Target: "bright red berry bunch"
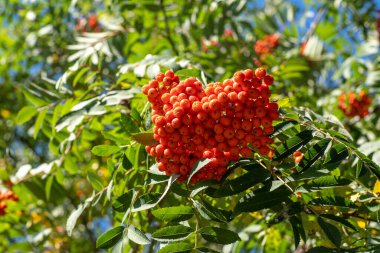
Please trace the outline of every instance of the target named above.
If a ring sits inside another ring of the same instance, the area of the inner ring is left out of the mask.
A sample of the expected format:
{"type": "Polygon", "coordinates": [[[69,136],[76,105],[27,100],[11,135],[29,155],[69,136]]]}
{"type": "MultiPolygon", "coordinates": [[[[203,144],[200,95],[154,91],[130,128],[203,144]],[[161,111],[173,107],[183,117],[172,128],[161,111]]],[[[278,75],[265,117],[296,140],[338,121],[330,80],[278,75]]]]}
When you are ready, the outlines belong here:
{"type": "Polygon", "coordinates": [[[255,52],[263,58],[264,57],[265,59],[265,55],[268,54],[272,53],[274,48],[276,48],[279,44],[279,35],[275,34],[271,34],[273,35],[266,35],[263,40],[259,40],[255,42],[254,48],[255,52]]]}
{"type": "Polygon", "coordinates": [[[369,113],[369,105],[370,107],[372,101],[370,97],[363,91],[360,91],[358,95],[354,92],[350,92],[346,94],[343,92],[339,95],[338,100],[339,108],[343,111],[346,116],[350,117],[359,116],[362,118],[368,115],[369,113]]]}
{"type": "Polygon", "coordinates": [[[5,192],[0,192],[0,216],[4,216],[6,214],[7,202],[5,201],[12,200],[16,202],[18,201],[18,196],[12,191],[7,191],[5,192]]]}
{"type": "Polygon", "coordinates": [[[212,161],[192,177],[191,183],[209,179],[220,180],[225,173],[230,161],[236,161],[241,157],[248,157],[252,155],[252,151],[248,144],[252,146],[263,155],[267,155],[270,150],[269,145],[272,144],[272,139],[268,137],[273,131],[272,121],[278,119],[279,115],[277,103],[269,102],[270,93],[269,86],[273,84],[274,79],[271,75],[267,75],[265,69],[259,68],[254,71],[249,69],[235,73],[233,79],[228,79],[222,82],[210,83],[204,90],[200,81],[193,77],[182,81],[170,70],[164,74],[160,73],[147,85],[143,87],[143,93],[147,95],[152,107],[152,120],[154,124],[154,139],[160,144],[153,146],[147,146],[146,151],[157,160],[159,170],[165,171],[167,175],[180,174],[179,182],[186,180],[194,164],[202,158],[208,158],[212,161]]]}

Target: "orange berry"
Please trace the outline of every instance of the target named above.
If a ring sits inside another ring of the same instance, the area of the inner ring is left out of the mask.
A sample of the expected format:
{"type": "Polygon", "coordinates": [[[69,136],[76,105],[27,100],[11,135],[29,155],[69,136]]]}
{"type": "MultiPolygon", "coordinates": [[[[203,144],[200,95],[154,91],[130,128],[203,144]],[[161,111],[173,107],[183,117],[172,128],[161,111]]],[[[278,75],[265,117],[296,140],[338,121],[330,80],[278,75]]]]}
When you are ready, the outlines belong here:
{"type": "Polygon", "coordinates": [[[262,68],[257,68],[255,71],[255,76],[260,79],[263,79],[264,78],[266,74],[266,70],[262,68]]]}

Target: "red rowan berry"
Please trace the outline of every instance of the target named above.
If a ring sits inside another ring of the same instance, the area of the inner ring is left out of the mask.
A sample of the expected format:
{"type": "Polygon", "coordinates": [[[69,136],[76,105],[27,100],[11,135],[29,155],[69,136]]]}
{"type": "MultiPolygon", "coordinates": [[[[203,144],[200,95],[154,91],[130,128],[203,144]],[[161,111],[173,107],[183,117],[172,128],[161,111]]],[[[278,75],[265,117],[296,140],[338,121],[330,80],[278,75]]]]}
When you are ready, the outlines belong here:
{"type": "Polygon", "coordinates": [[[273,84],[274,80],[274,79],[271,75],[267,75],[263,78],[265,79],[263,80],[265,84],[269,86],[273,84]]]}
{"type": "Polygon", "coordinates": [[[157,77],[155,77],[158,82],[162,82],[165,76],[163,73],[160,73],[155,76],[157,77]]]}
{"type": "Polygon", "coordinates": [[[218,142],[223,142],[224,140],[224,138],[222,134],[216,134],[215,136],[215,140],[218,142]]]}
{"type": "Polygon", "coordinates": [[[264,78],[266,74],[266,70],[262,68],[257,68],[255,71],[255,76],[260,79],[263,79],[264,78]]]}
{"type": "Polygon", "coordinates": [[[247,147],[243,147],[240,151],[240,153],[242,156],[243,157],[249,157],[251,155],[252,151],[247,147]]]}
{"type": "Polygon", "coordinates": [[[182,124],[181,120],[178,118],[174,118],[171,122],[172,127],[176,129],[180,128],[182,124]]]}
{"type": "Polygon", "coordinates": [[[245,69],[243,73],[244,73],[245,77],[246,80],[250,80],[254,77],[254,73],[253,70],[249,69],[245,69]]]}
{"type": "Polygon", "coordinates": [[[241,71],[239,71],[235,73],[234,76],[234,81],[237,83],[242,83],[244,81],[245,77],[244,73],[241,71]]]}

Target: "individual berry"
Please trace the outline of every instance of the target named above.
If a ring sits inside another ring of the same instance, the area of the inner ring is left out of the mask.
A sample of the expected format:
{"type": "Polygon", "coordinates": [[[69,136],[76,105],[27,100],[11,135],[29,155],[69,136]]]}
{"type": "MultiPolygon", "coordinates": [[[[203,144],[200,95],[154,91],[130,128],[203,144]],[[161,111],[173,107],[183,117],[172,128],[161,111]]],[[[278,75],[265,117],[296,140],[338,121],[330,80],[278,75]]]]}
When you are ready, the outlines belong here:
{"type": "Polygon", "coordinates": [[[266,70],[263,68],[257,68],[255,71],[255,76],[260,79],[263,79],[266,75],[266,70]]]}

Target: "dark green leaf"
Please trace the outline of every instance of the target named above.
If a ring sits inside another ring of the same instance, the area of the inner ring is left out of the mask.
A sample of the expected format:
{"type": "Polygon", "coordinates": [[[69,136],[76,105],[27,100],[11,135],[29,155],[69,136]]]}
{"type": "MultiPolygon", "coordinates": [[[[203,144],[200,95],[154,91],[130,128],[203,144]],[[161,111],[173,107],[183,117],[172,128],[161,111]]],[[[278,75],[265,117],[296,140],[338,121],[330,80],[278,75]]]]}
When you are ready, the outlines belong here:
{"type": "Polygon", "coordinates": [[[124,226],[118,226],[113,228],[112,228],[101,235],[100,236],[97,240],[96,243],[96,247],[98,248],[107,249],[115,245],[118,241],[122,239],[123,234],[124,230],[124,226]]]}
{"type": "Polygon", "coordinates": [[[131,190],[127,192],[118,197],[112,204],[113,209],[119,212],[125,212],[130,206],[134,195],[134,191],[132,190],[131,190]]]}
{"type": "Polygon", "coordinates": [[[161,196],[161,194],[159,193],[150,193],[143,195],[139,198],[137,200],[134,204],[133,206],[133,210],[134,212],[149,209],[155,206],[158,202],[161,196]]]}
{"type": "Polygon", "coordinates": [[[177,225],[173,226],[167,226],[160,229],[156,231],[152,234],[152,236],[155,240],[164,242],[177,241],[182,240],[186,238],[194,231],[192,228],[182,225],[177,225]]]}
{"type": "Polygon", "coordinates": [[[263,182],[270,178],[271,175],[269,171],[261,168],[257,168],[254,170],[252,170],[238,177],[228,181],[224,182],[222,186],[217,189],[213,188],[209,188],[206,190],[206,194],[214,198],[218,198],[222,197],[231,196],[237,194],[250,188],[258,183],[263,182]]]}
{"type": "Polygon", "coordinates": [[[327,219],[333,220],[340,223],[349,228],[353,229],[354,231],[358,231],[357,230],[350,222],[343,218],[338,216],[336,216],[332,214],[321,214],[320,216],[324,218],[328,218],[327,219]]]}
{"type": "Polygon", "coordinates": [[[194,165],[188,177],[187,183],[189,183],[192,177],[200,170],[210,162],[211,162],[211,160],[207,158],[203,158],[203,159],[198,160],[194,165]]]}
{"type": "Polygon", "coordinates": [[[277,136],[279,134],[288,129],[297,125],[298,125],[298,122],[294,121],[284,121],[274,126],[274,132],[269,136],[272,137],[277,136]]]}
{"type": "MultiPolygon", "coordinates": [[[[321,246],[319,247],[311,248],[311,249],[306,252],[308,253],[337,253],[342,252],[342,251],[334,249],[321,246]]],[[[348,252],[353,252],[351,251],[345,251],[348,252]]]]}
{"type": "Polygon", "coordinates": [[[192,198],[196,196],[197,194],[203,190],[204,190],[213,185],[219,184],[218,183],[218,181],[214,180],[207,180],[199,182],[194,186],[194,187],[190,195],[192,198]]]}
{"type": "Polygon", "coordinates": [[[196,200],[194,200],[194,205],[203,218],[214,221],[227,223],[232,220],[231,215],[232,217],[232,213],[228,211],[214,207],[210,204],[208,202],[204,201],[202,203],[196,200]]]}
{"type": "Polygon", "coordinates": [[[178,242],[180,243],[176,243],[170,244],[164,247],[157,251],[157,253],[190,253],[193,248],[193,246],[188,243],[182,242],[178,242]]]}
{"type": "Polygon", "coordinates": [[[330,139],[324,139],[315,144],[305,152],[303,159],[301,161],[298,166],[302,169],[300,171],[306,170],[311,167],[314,163],[316,161],[325,154],[323,153],[325,152],[327,147],[331,141],[330,139]]]}
{"type": "Polygon", "coordinates": [[[291,193],[288,189],[281,187],[271,192],[263,192],[256,194],[258,195],[251,196],[248,194],[242,199],[237,204],[234,211],[237,215],[238,214],[242,212],[251,212],[258,211],[265,208],[270,208],[288,200],[289,200],[289,196],[291,193]]]}
{"type": "Polygon", "coordinates": [[[198,247],[197,249],[196,247],[196,252],[203,253],[217,253],[219,252],[205,247],[198,247]]]}
{"type": "Polygon", "coordinates": [[[310,130],[304,130],[296,135],[296,136],[292,137],[282,144],[277,148],[273,157],[273,161],[277,161],[287,157],[301,147],[310,141],[313,137],[312,131],[310,130]]]}
{"type": "Polygon", "coordinates": [[[91,151],[94,155],[101,156],[108,156],[113,154],[119,151],[120,149],[120,148],[116,146],[104,145],[100,145],[93,147],[91,151]]]}
{"type": "Polygon", "coordinates": [[[327,206],[335,206],[351,208],[357,208],[357,206],[352,202],[349,199],[337,196],[326,196],[317,198],[311,200],[310,204],[316,205],[327,206]]]}
{"type": "Polygon", "coordinates": [[[341,235],[339,229],[333,225],[324,221],[321,217],[318,217],[318,223],[324,232],[327,237],[335,246],[339,248],[341,243],[341,235]]]}
{"type": "Polygon", "coordinates": [[[327,188],[335,187],[340,186],[344,186],[350,184],[352,181],[342,177],[338,176],[332,176],[328,175],[330,176],[323,176],[313,180],[309,181],[298,188],[297,191],[305,192],[306,191],[321,190],[327,188]]]}
{"type": "Polygon", "coordinates": [[[336,164],[340,162],[346,158],[349,155],[347,147],[343,144],[337,144],[333,146],[327,154],[326,158],[324,162],[324,165],[336,164]]]}
{"type": "Polygon", "coordinates": [[[152,214],[157,218],[161,220],[168,221],[182,221],[190,219],[194,214],[193,210],[191,207],[187,206],[174,206],[172,207],[168,207],[162,208],[155,210],[152,211],[152,214]]]}
{"type": "Polygon", "coordinates": [[[133,165],[126,155],[124,154],[123,158],[122,159],[122,165],[125,170],[128,170],[132,168],[133,166],[133,165]]]}
{"type": "Polygon", "coordinates": [[[239,236],[236,233],[226,229],[215,227],[204,227],[199,230],[202,237],[207,241],[219,244],[230,244],[241,240],[239,236]]]}

